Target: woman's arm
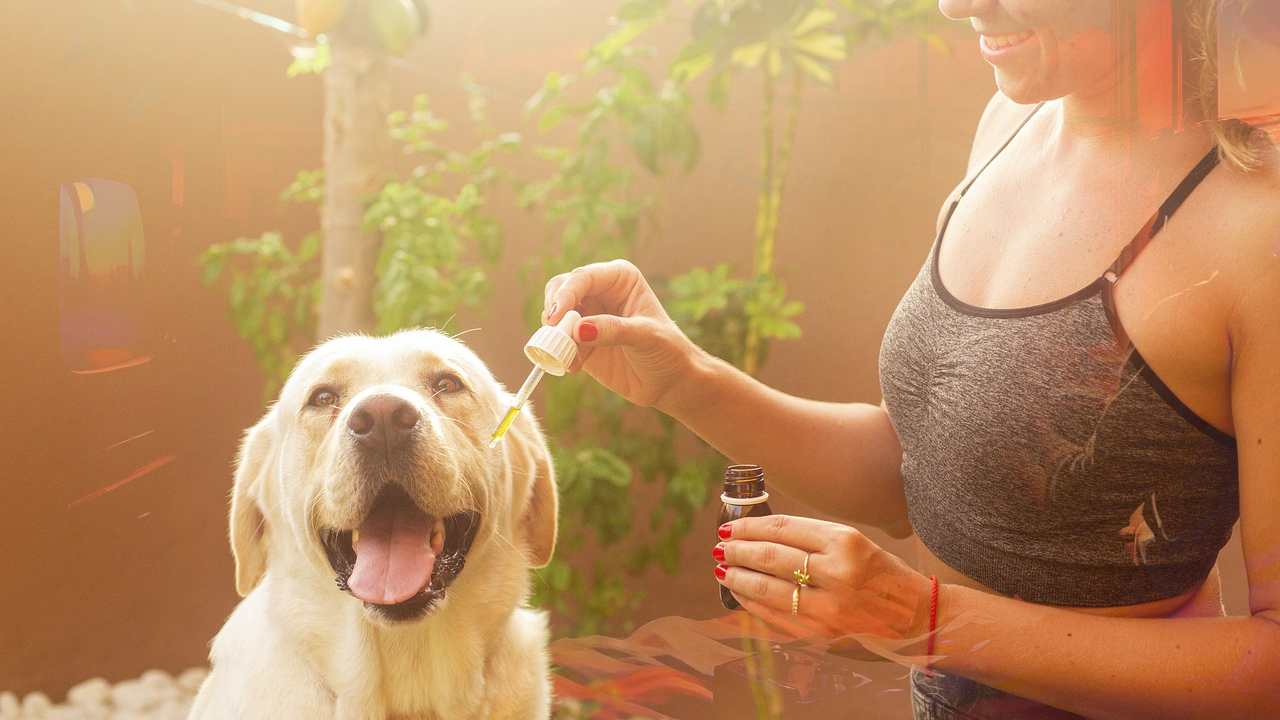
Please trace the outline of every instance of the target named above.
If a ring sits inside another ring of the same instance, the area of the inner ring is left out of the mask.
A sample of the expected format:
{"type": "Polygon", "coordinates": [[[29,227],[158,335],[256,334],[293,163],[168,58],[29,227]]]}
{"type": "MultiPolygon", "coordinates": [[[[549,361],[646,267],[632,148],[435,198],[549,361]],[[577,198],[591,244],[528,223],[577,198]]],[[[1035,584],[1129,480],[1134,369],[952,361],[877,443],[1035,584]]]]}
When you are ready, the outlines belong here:
{"type": "MultiPolygon", "coordinates": [[[[1108,617],[1037,605],[953,585],[940,587],[935,655],[937,669],[1092,718],[1280,718],[1280,512],[1280,324],[1274,316],[1280,301],[1280,221],[1279,217],[1236,276],[1225,280],[1240,290],[1226,327],[1233,350],[1231,370],[1232,417],[1237,437],[1241,531],[1249,584],[1249,617],[1139,619],[1108,617]]],[[[779,625],[831,637],[869,634],[896,640],[919,637],[927,630],[930,581],[853,529],[807,518],[777,516],[736,520],[721,530],[723,563],[716,574],[749,611],[779,625]],[[793,570],[801,566],[809,553],[813,584],[800,595],[799,614],[792,616],[793,570]]]]}
{"type": "Polygon", "coordinates": [[[760,464],[767,467],[772,484],[801,500],[853,522],[880,526],[899,538],[909,534],[899,468],[901,452],[896,434],[883,408],[875,405],[824,403],[796,398],[768,387],[701,350],[685,336],[667,314],[640,271],[627,261],[592,264],[549,280],[545,294],[545,321],[555,323],[572,307],[585,315],[576,332],[581,351],[575,364],[611,390],[636,404],[656,407],[677,419],[733,460],[760,464]]]}
{"type": "Polygon", "coordinates": [[[1208,719],[1280,717],[1280,614],[1275,607],[1256,609],[1251,617],[1153,619],[1103,617],[1031,604],[949,584],[940,588],[938,624],[942,629],[934,652],[945,657],[934,664],[935,668],[1092,718],[1204,718],[1208,719]],[[954,631],[945,628],[960,617],[991,621],[960,624],[954,631]]]}
{"type": "Polygon", "coordinates": [[[725,362],[701,352],[692,361],[681,391],[672,395],[663,409],[730,459],[759,464],[767,469],[770,483],[811,506],[855,523],[880,527],[896,538],[911,535],[900,471],[901,445],[883,404],[823,402],[796,397],[768,387],[725,362]]]}

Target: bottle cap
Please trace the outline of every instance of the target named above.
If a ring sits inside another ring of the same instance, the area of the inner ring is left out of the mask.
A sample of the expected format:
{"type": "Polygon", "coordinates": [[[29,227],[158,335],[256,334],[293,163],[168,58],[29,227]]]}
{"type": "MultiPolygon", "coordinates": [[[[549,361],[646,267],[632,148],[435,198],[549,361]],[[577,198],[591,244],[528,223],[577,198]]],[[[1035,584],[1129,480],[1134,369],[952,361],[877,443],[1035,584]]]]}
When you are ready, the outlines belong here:
{"type": "Polygon", "coordinates": [[[580,314],[574,310],[569,310],[556,326],[544,325],[537,330],[525,346],[524,350],[527,357],[533,364],[550,374],[562,377],[568,370],[576,356],[577,346],[573,338],[576,327],[581,318],[580,314]]]}

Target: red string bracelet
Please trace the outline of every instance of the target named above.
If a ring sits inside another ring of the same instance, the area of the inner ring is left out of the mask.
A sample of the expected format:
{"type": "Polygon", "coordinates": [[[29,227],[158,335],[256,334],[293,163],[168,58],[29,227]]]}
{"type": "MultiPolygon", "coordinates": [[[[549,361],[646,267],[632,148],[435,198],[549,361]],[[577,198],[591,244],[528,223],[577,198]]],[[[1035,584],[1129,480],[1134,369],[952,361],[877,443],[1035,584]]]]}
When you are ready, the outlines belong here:
{"type": "Polygon", "coordinates": [[[939,590],[938,582],[936,576],[930,576],[931,583],[929,624],[927,649],[926,656],[926,665],[925,669],[927,674],[932,675],[930,668],[934,651],[937,620],[937,614],[939,590]]]}

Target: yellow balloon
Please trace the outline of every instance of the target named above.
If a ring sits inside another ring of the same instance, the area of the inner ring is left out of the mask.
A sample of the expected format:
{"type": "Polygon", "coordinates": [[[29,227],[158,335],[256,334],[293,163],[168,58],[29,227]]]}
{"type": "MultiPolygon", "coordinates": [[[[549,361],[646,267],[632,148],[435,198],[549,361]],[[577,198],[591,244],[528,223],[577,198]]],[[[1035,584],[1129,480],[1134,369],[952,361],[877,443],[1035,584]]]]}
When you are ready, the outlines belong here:
{"type": "Polygon", "coordinates": [[[383,49],[395,55],[404,55],[421,29],[421,18],[416,6],[409,0],[371,0],[369,7],[371,26],[383,49]]]}
{"type": "Polygon", "coordinates": [[[295,0],[297,22],[309,33],[314,36],[328,32],[334,29],[342,19],[347,9],[347,0],[295,0]]]}

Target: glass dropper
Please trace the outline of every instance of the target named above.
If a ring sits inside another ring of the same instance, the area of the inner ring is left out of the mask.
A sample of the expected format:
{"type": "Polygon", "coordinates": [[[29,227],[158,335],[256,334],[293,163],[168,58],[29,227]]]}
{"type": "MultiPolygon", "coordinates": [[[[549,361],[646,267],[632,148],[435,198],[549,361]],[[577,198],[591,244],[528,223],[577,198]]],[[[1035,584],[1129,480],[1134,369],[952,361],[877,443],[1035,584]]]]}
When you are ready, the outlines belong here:
{"type": "Polygon", "coordinates": [[[545,374],[561,376],[567,372],[576,356],[577,348],[572,336],[581,317],[577,311],[568,311],[557,325],[540,327],[529,340],[524,349],[526,355],[534,367],[513,399],[510,407],[491,436],[489,447],[494,448],[505,435],[545,374]]]}

